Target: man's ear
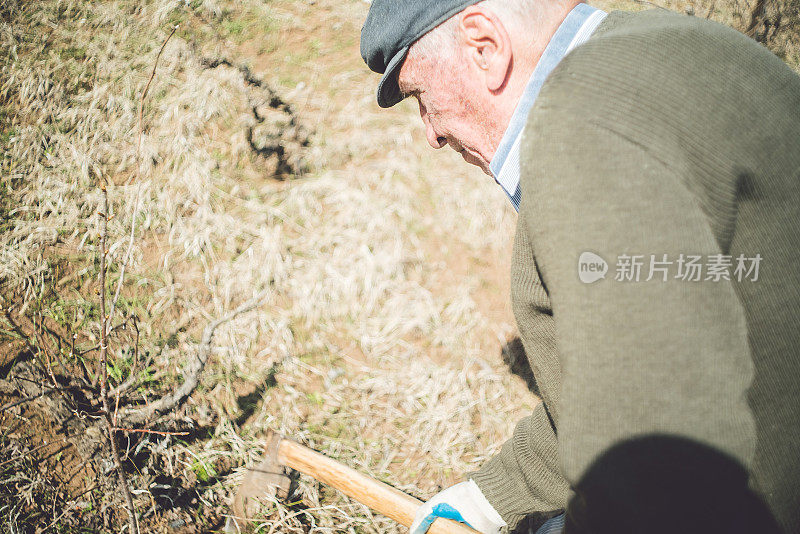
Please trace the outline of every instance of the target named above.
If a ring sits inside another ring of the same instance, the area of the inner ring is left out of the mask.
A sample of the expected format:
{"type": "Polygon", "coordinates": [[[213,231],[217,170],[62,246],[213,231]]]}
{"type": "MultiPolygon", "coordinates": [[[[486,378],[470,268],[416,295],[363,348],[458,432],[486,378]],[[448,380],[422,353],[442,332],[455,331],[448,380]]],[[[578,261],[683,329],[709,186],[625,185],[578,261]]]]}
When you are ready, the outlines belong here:
{"type": "Polygon", "coordinates": [[[481,6],[470,6],[463,11],[459,23],[459,27],[462,44],[465,48],[468,60],[483,72],[487,88],[494,93],[503,88],[507,80],[512,64],[512,54],[510,38],[504,26],[495,13],[481,6]]]}

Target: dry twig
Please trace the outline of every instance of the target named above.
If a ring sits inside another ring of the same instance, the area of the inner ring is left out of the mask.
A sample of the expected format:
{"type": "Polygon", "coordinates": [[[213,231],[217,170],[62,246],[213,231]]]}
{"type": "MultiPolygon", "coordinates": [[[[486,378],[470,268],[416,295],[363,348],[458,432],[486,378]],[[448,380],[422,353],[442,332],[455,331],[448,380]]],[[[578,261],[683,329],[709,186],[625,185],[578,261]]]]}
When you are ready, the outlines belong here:
{"type": "Polygon", "coordinates": [[[178,25],[173,27],[172,31],[163,42],[154,62],[153,69],[140,98],[138,113],[138,127],[137,150],[136,162],[137,164],[137,177],[138,175],[138,166],[140,163],[140,157],[139,153],[141,145],[142,129],[143,104],[151,83],[155,76],[157,65],[161,55],[167,43],[178,28],[178,25]]]}
{"type": "Polygon", "coordinates": [[[158,431],[146,429],[124,428],[118,427],[114,429],[117,431],[135,433],[141,433],[158,435],[163,436],[184,436],[189,435],[189,432],[182,431],[180,432],[158,431]]]}
{"type": "MultiPolygon", "coordinates": [[[[108,382],[108,337],[110,333],[111,320],[115,311],[124,281],[126,268],[131,258],[135,235],[136,220],[140,204],[141,184],[139,183],[132,217],[126,254],[121,267],[116,289],[107,314],[106,311],[106,270],[109,209],[107,188],[102,185],[103,204],[101,216],[101,250],[100,295],[101,318],[99,375],[101,379],[101,399],[111,448],[120,484],[123,490],[129,517],[130,530],[132,534],[139,534],[138,520],[132,496],[124,470],[120,453],[115,438],[115,432],[122,429],[117,428],[116,423],[119,400],[119,394],[116,395],[115,410],[111,412],[108,382]]],[[[176,25],[163,42],[154,62],[153,69],[139,100],[138,119],[138,131],[136,155],[136,176],[139,177],[143,108],[145,99],[155,75],[159,59],[163,52],[167,43],[177,29],[176,25]]],[[[138,362],[138,327],[134,325],[136,329],[136,359],[138,362]]]]}
{"type": "Polygon", "coordinates": [[[138,520],[131,492],[123,466],[120,454],[115,437],[115,425],[113,421],[109,403],[107,357],[108,351],[108,326],[109,317],[106,313],[106,267],[108,224],[108,194],[106,186],[102,185],[101,240],[100,244],[101,248],[100,285],[100,312],[101,316],[99,376],[101,377],[101,398],[108,436],[116,469],[125,500],[129,516],[130,530],[132,534],[139,534],[138,520]]]}
{"type": "Polygon", "coordinates": [[[130,423],[137,425],[150,421],[152,417],[161,415],[177,408],[188,398],[197,386],[211,351],[211,343],[215,330],[221,325],[248,311],[252,310],[260,304],[266,296],[266,292],[262,292],[246,302],[228,314],[208,324],[204,330],[201,342],[198,348],[196,357],[187,364],[183,373],[185,379],[182,385],[174,392],[161,398],[155,402],[148,405],[145,409],[131,413],[125,419],[130,423]]]}
{"type": "Polygon", "coordinates": [[[151,74],[139,99],[138,114],[138,131],[136,153],[136,162],[135,175],[137,183],[137,192],[131,222],[128,243],[125,257],[121,266],[120,275],[112,302],[110,307],[109,316],[113,317],[116,306],[120,296],[120,292],[123,285],[126,268],[131,258],[135,234],[136,220],[140,205],[141,188],[140,173],[141,160],[140,156],[141,146],[141,141],[143,130],[142,122],[144,101],[152,81],[154,79],[159,59],[167,44],[178,28],[177,24],[165,39],[162,44],[156,57],[151,74]]]}

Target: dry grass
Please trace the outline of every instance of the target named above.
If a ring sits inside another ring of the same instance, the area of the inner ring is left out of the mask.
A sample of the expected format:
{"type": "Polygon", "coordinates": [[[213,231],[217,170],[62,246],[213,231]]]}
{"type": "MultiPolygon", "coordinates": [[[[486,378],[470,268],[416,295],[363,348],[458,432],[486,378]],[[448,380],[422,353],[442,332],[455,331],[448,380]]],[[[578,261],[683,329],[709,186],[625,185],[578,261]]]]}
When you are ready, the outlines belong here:
{"type": "MultiPolygon", "coordinates": [[[[153,397],[181,378],[175,375],[195,349],[202,326],[260,291],[268,291],[264,306],[219,328],[204,383],[177,420],[199,430],[190,440],[147,434],[137,442],[136,458],[148,458],[131,480],[145,524],[158,518],[200,523],[205,511],[220,515],[243,469],[257,458],[265,429],[275,428],[364,471],[424,497],[457,480],[492,454],[535,400],[500,362],[500,343],[513,329],[505,307],[502,321],[489,321],[490,298],[483,313],[475,295],[485,291],[478,271],[505,270],[496,260],[507,252],[514,221],[499,190],[451,156],[432,160],[419,144],[415,112],[408,106],[385,118],[373,104],[374,79],[361,66],[354,38],[367,6],[362,2],[326,5],[312,17],[294,2],[210,4],[109,2],[97,4],[55,1],[4,7],[3,50],[8,52],[1,89],[10,135],[3,159],[13,172],[4,183],[14,200],[7,231],[3,233],[3,288],[25,311],[56,315],[70,333],[83,325],[81,343],[92,345],[97,319],[91,290],[97,270],[97,181],[108,180],[112,209],[109,254],[112,289],[125,253],[129,228],[136,213],[136,239],[116,322],[130,312],[139,315],[143,350],[159,354],[151,369],[156,378],[138,394],[153,397]],[[248,56],[261,37],[248,28],[262,24],[303,29],[305,25],[339,24],[341,35],[319,35],[315,53],[279,45],[248,56]],[[164,52],[146,109],[140,181],[135,182],[136,102],[165,32],[178,21],[182,27],[164,52]],[[284,176],[274,177],[278,157],[255,154],[248,133],[258,149],[279,142],[287,151],[284,176]],[[457,254],[462,269],[479,268],[472,277],[450,286],[448,254],[457,254]],[[190,495],[185,504],[168,511],[164,485],[183,486],[190,495]],[[248,64],[260,87],[236,66],[248,64]],[[54,270],[63,256],[72,259],[64,272],[54,270]],[[292,109],[269,106],[276,95],[292,109]]],[[[302,477],[294,505],[278,504],[263,515],[264,531],[393,531],[391,522],[302,477]]],[[[128,337],[110,347],[124,371],[128,337]]]]}
{"type": "MultiPolygon", "coordinates": [[[[144,434],[132,441],[132,485],[145,530],[184,524],[188,532],[220,529],[232,491],[246,467],[257,460],[266,428],[277,430],[424,499],[460,479],[494,453],[537,400],[501,363],[500,346],[514,331],[508,301],[507,265],[515,218],[499,188],[452,154],[433,154],[425,145],[415,108],[409,103],[381,112],[373,102],[376,77],[366,72],[358,55],[358,33],[368,5],[361,0],[319,0],[312,11],[297,1],[113,1],[92,3],[69,0],[8,1],[0,9],[0,118],[2,149],[0,280],[3,296],[24,316],[43,316],[85,350],[97,343],[98,181],[110,182],[110,288],[115,288],[134,221],[136,240],[114,323],[134,314],[138,317],[142,351],[155,357],[132,401],[154,399],[178,383],[184,363],[195,354],[204,325],[264,291],[264,305],[218,328],[205,378],[186,406],[161,426],[191,431],[189,438],[144,434]],[[145,108],[141,167],[136,172],[137,104],[161,42],[174,23],[181,26],[165,50],[145,108]]],[[[400,532],[395,524],[302,476],[293,500],[264,508],[260,522],[263,532],[400,532]]],[[[31,498],[3,511],[2,529],[17,528],[34,515],[44,479],[32,475],[17,484],[31,498]]],[[[110,349],[118,383],[131,368],[130,334],[117,336],[110,349]]],[[[66,531],[90,513],[63,496],[58,526],[66,531]]],[[[93,492],[78,499],[98,512],[120,504],[113,495],[93,492]]],[[[29,435],[0,441],[11,460],[29,435]]],[[[66,347],[58,354],[69,370],[79,363],[66,347]]]]}

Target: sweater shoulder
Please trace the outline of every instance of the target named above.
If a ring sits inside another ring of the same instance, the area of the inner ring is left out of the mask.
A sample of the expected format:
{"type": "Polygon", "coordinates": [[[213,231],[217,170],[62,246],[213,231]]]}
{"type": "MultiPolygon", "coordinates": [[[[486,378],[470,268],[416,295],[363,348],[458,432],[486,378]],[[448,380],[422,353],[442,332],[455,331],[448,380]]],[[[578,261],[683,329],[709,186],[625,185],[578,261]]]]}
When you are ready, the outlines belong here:
{"type": "Polygon", "coordinates": [[[640,32],[647,34],[658,28],[668,28],[695,27],[710,31],[720,30],[737,32],[729,27],[714,21],[687,15],[661,8],[656,8],[636,12],[616,10],[611,11],[605,19],[599,26],[590,39],[591,40],[604,35],[617,34],[630,34],[640,32]]]}
{"type": "Polygon", "coordinates": [[[612,11],[587,41],[570,52],[551,73],[542,89],[542,101],[557,104],[559,99],[573,100],[582,92],[591,93],[593,99],[628,98],[634,97],[669,98],[675,93],[701,92],[709,88],[721,96],[726,90],[747,84],[745,78],[771,78],[772,82],[761,87],[797,87],[798,76],[781,60],[761,44],[733,29],[717,22],[660,9],[637,12],[612,11]]]}
{"type": "Polygon", "coordinates": [[[612,12],[590,39],[567,55],[546,80],[529,115],[521,146],[521,191],[537,190],[548,177],[542,168],[561,168],[578,159],[590,170],[592,163],[583,153],[584,149],[613,138],[615,150],[641,149],[653,165],[663,166],[671,179],[678,180],[695,195],[709,221],[721,250],[726,250],[733,236],[738,187],[744,175],[752,178],[762,193],[797,172],[800,160],[796,139],[800,139],[800,78],[787,65],[762,46],[731,28],[702,19],[663,11],[649,11],[631,14],[612,12]]]}
{"type": "Polygon", "coordinates": [[[604,124],[625,136],[643,140],[651,136],[661,144],[667,136],[679,142],[684,133],[703,132],[713,123],[718,133],[740,123],[743,111],[752,116],[755,122],[768,125],[770,120],[784,123],[787,111],[797,116],[800,102],[800,77],[766,48],[732,28],[707,20],[659,9],[632,13],[613,11],[609,14],[590,39],[570,52],[548,76],[528,117],[528,129],[536,121],[540,127],[556,121],[566,113],[604,124]],[[663,130],[653,137],[654,128],[663,130]]]}

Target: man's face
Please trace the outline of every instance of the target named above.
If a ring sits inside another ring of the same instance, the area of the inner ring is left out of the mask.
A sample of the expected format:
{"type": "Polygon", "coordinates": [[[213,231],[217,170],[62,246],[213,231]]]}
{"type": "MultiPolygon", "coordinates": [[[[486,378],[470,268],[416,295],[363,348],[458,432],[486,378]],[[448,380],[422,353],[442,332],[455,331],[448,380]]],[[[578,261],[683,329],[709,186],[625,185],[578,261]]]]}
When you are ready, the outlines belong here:
{"type": "Polygon", "coordinates": [[[499,142],[495,137],[497,128],[481,98],[480,85],[463,65],[456,51],[452,58],[436,58],[416,57],[412,54],[407,57],[398,75],[398,83],[401,91],[417,99],[428,142],[437,149],[448,145],[461,154],[465,161],[478,166],[489,175],[489,164],[499,142]]]}

